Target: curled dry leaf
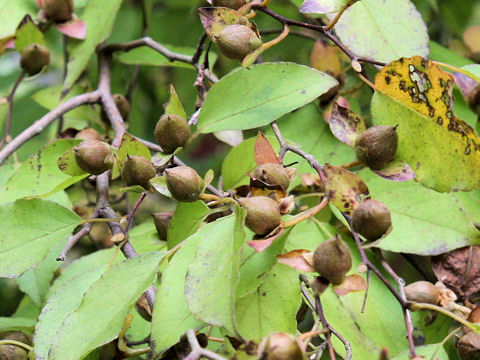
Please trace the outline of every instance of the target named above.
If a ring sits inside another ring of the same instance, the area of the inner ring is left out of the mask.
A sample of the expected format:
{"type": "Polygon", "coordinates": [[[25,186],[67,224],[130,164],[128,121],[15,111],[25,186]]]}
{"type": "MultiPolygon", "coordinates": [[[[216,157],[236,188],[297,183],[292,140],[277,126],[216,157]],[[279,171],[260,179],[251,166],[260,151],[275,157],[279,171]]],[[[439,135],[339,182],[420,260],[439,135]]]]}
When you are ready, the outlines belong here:
{"type": "Polygon", "coordinates": [[[333,287],[334,292],[339,296],[345,295],[351,292],[364,291],[367,287],[367,283],[365,279],[361,276],[357,274],[353,274],[345,277],[345,280],[339,285],[333,287]]]}
{"type": "Polygon", "coordinates": [[[329,122],[330,128],[335,137],[347,145],[353,147],[357,136],[366,130],[366,126],[364,120],[353,111],[347,108],[342,106],[335,101],[332,106],[330,120],[329,122]]]}
{"type": "Polygon", "coordinates": [[[381,177],[388,180],[400,182],[411,180],[415,178],[415,173],[407,163],[395,157],[393,161],[389,163],[386,167],[379,170],[371,170],[375,173],[381,177]]]}
{"type": "Polygon", "coordinates": [[[83,39],[82,40],[86,38],[86,31],[87,33],[86,25],[83,20],[73,18],[73,19],[66,22],[56,24],[57,29],[64,34],[72,38],[81,39],[83,39]]]}
{"type": "Polygon", "coordinates": [[[323,168],[325,176],[325,189],[329,199],[339,210],[347,215],[351,215],[357,206],[365,199],[369,197],[369,191],[367,186],[359,176],[347,170],[340,166],[334,166],[327,163],[323,168]]]}
{"type": "Polygon", "coordinates": [[[451,289],[462,300],[471,298],[480,294],[480,263],[474,259],[480,259],[480,246],[469,246],[452,251],[432,258],[433,270],[438,279],[451,289]]]}
{"type": "Polygon", "coordinates": [[[313,253],[307,250],[303,249],[293,250],[289,252],[284,254],[280,254],[276,256],[278,262],[304,272],[314,272],[315,270],[313,269],[312,262],[313,253]]]}
{"type": "Polygon", "coordinates": [[[258,132],[254,147],[254,155],[255,161],[258,166],[269,163],[282,164],[278,157],[275,151],[270,143],[263,133],[258,132]]]}
{"type": "Polygon", "coordinates": [[[269,234],[267,238],[256,240],[252,240],[247,242],[247,244],[257,252],[261,252],[268,248],[273,242],[274,241],[282,235],[285,230],[285,229],[282,228],[275,231],[273,235],[269,234]]]}

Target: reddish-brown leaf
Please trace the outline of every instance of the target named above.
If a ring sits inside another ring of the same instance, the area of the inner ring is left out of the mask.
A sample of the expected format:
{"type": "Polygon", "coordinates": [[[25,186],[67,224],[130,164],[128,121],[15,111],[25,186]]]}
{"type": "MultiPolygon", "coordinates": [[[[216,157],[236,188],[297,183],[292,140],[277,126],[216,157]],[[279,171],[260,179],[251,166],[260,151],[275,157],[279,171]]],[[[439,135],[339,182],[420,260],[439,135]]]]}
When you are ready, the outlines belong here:
{"type": "Polygon", "coordinates": [[[287,253],[283,254],[277,255],[277,261],[281,263],[301,271],[308,272],[313,272],[315,271],[310,263],[305,256],[307,254],[313,254],[309,251],[304,249],[299,249],[297,250],[293,250],[287,253]]]}
{"type": "Polygon", "coordinates": [[[64,34],[70,37],[78,39],[85,39],[86,35],[86,26],[84,22],[82,20],[76,19],[77,20],[73,20],[63,23],[56,24],[57,29],[64,34]]]}
{"type": "Polygon", "coordinates": [[[272,146],[269,142],[267,138],[259,131],[254,147],[254,157],[257,165],[260,165],[268,163],[272,163],[281,164],[281,162],[278,158],[276,153],[272,146]]]}
{"type": "Polygon", "coordinates": [[[353,274],[346,277],[342,284],[333,287],[334,291],[338,296],[342,296],[347,294],[351,292],[364,291],[367,287],[367,283],[365,279],[361,276],[357,274],[353,274]]]}

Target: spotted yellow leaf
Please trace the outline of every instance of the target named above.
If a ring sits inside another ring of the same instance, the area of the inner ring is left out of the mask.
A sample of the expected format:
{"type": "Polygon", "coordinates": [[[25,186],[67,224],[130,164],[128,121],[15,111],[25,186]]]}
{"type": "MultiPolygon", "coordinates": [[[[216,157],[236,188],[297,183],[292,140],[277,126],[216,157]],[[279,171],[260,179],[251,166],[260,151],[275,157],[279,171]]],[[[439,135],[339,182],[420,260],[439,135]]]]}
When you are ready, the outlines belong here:
{"type": "Polygon", "coordinates": [[[408,163],[416,174],[416,179],[426,186],[440,192],[456,190],[470,190],[480,186],[480,140],[472,128],[453,113],[453,99],[452,94],[454,83],[453,77],[428,60],[418,56],[410,58],[402,58],[387,65],[377,74],[375,81],[376,91],[372,99],[371,109],[373,125],[398,124],[399,143],[397,155],[408,163]]]}

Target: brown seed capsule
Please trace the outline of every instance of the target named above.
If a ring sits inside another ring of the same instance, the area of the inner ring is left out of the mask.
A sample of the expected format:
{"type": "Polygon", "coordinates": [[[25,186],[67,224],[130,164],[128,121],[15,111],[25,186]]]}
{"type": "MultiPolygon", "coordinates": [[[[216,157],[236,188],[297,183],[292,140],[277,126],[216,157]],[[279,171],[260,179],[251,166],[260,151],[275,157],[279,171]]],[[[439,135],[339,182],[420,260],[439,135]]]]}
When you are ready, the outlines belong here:
{"type": "Polygon", "coordinates": [[[247,26],[238,24],[234,24],[226,27],[215,36],[216,43],[219,49],[226,57],[234,59],[242,60],[244,57],[258,48],[262,45],[262,41],[252,29],[247,26]]]}
{"type": "Polygon", "coordinates": [[[338,235],[333,238],[322,242],[316,249],[313,256],[313,268],[324,278],[333,284],[338,285],[342,283],[346,275],[352,266],[352,259],[350,250],[347,244],[338,235]]]}
{"type": "Polygon", "coordinates": [[[304,360],[305,356],[299,345],[295,336],[287,333],[277,332],[269,335],[265,338],[263,340],[259,346],[257,359],[261,360],[304,360]]]}
{"type": "Polygon", "coordinates": [[[159,213],[152,213],[153,221],[160,239],[165,240],[167,240],[167,232],[173,213],[171,212],[161,212],[159,213]]]}
{"type": "MultiPolygon", "coordinates": [[[[0,360],[29,360],[28,353],[24,348],[19,346],[7,344],[3,344],[5,345],[0,345],[0,360]]],[[[31,346],[32,342],[31,337],[22,332],[17,331],[9,332],[0,333],[0,340],[12,340],[20,342],[31,346]]]]}
{"type": "Polygon", "coordinates": [[[358,136],[355,145],[355,150],[358,158],[362,163],[375,170],[383,169],[388,163],[392,161],[396,152],[398,143],[398,135],[396,131],[396,126],[375,126],[368,129],[358,136]]]}
{"type": "Polygon", "coordinates": [[[215,6],[231,8],[236,10],[240,8],[241,6],[245,5],[247,1],[245,0],[213,0],[212,3],[213,6],[215,6]]]}
{"type": "Polygon", "coordinates": [[[88,140],[95,140],[100,141],[102,140],[102,136],[94,129],[92,128],[88,128],[78,132],[75,136],[76,139],[80,139],[85,141],[88,140]]]}
{"type": "Polygon", "coordinates": [[[424,303],[428,303],[436,305],[440,302],[440,290],[431,283],[427,281],[418,281],[413,283],[412,283],[405,287],[405,291],[407,300],[415,302],[424,303]]]}
{"type": "Polygon", "coordinates": [[[386,205],[381,202],[370,199],[362,202],[358,206],[354,211],[352,217],[353,230],[355,231],[363,236],[368,240],[376,240],[380,238],[390,231],[392,225],[390,212],[386,205]]]}
{"type": "Polygon", "coordinates": [[[281,222],[281,218],[279,206],[275,201],[268,197],[264,196],[254,196],[256,197],[242,198],[238,199],[240,204],[247,212],[245,221],[245,225],[257,235],[266,235],[279,226],[281,222]]]}
{"type": "Polygon", "coordinates": [[[154,133],[155,138],[158,144],[161,146],[164,153],[169,154],[173,153],[178,147],[184,147],[189,139],[191,133],[190,128],[185,118],[174,114],[164,114],[159,120],[155,128],[154,133]]]}
{"type": "Polygon", "coordinates": [[[73,8],[74,10],[73,0],[43,0],[43,7],[45,11],[49,18],[55,22],[62,22],[70,20],[72,18],[73,8]]]}
{"type": "Polygon", "coordinates": [[[37,44],[30,44],[23,49],[21,53],[20,65],[23,70],[30,76],[34,75],[40,72],[44,67],[48,65],[50,61],[50,57],[49,50],[45,47],[41,45],[37,44]]]}
{"type": "Polygon", "coordinates": [[[480,116],[480,84],[476,84],[478,85],[474,86],[467,99],[467,103],[474,113],[480,116]]]}
{"type": "Polygon", "coordinates": [[[203,190],[204,182],[194,169],[186,166],[179,166],[177,167],[165,170],[166,176],[167,187],[171,194],[176,200],[184,202],[192,202],[198,200],[203,190]]]}
{"type": "Polygon", "coordinates": [[[456,347],[461,360],[480,360],[480,334],[473,331],[471,331],[461,337],[456,344],[456,347]]]}
{"type": "Polygon", "coordinates": [[[143,293],[135,304],[135,308],[141,317],[145,320],[149,322],[151,322],[152,318],[152,313],[150,307],[146,298],[145,293],[143,293]]]}
{"type": "Polygon", "coordinates": [[[283,190],[287,190],[290,183],[290,178],[288,173],[286,169],[282,165],[273,163],[267,163],[258,166],[253,172],[252,177],[272,186],[280,186],[283,190]]]}
{"type": "Polygon", "coordinates": [[[141,186],[147,190],[149,190],[151,187],[149,180],[156,176],[155,169],[151,162],[141,156],[127,155],[126,159],[122,167],[121,172],[121,176],[126,185],[129,186],[137,185],[141,186]]]}
{"type": "Polygon", "coordinates": [[[87,140],[75,147],[73,149],[76,161],[79,167],[83,170],[91,174],[98,175],[106,171],[111,167],[108,161],[108,158],[111,153],[111,150],[108,144],[99,141],[93,140],[87,140]]]}
{"type": "MultiPolygon", "coordinates": [[[[130,112],[131,107],[129,102],[126,98],[126,97],[121,94],[113,94],[112,96],[116,106],[120,113],[123,119],[127,118],[130,112]]],[[[102,107],[101,114],[101,118],[105,123],[109,123],[108,117],[102,107]]]]}

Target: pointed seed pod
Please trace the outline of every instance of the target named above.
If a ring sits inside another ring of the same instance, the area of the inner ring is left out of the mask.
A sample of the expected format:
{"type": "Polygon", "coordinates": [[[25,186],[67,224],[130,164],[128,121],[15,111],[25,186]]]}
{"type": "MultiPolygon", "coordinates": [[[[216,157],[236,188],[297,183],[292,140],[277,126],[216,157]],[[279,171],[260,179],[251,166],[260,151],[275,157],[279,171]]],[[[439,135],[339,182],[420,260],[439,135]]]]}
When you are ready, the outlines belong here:
{"type": "Polygon", "coordinates": [[[213,0],[212,3],[213,6],[224,7],[231,8],[236,10],[240,8],[241,6],[245,5],[247,1],[245,0],[213,0]]]}
{"type": "Polygon", "coordinates": [[[108,161],[106,161],[111,153],[111,150],[108,144],[99,141],[93,140],[87,140],[73,148],[75,158],[78,165],[81,169],[91,174],[98,175],[106,171],[111,167],[108,161]]]}
{"type": "Polygon", "coordinates": [[[180,166],[165,170],[166,176],[167,187],[171,194],[176,200],[184,202],[192,202],[198,200],[203,190],[204,184],[203,180],[194,169],[186,166],[180,166]]]}
{"type": "Polygon", "coordinates": [[[49,64],[50,60],[50,55],[49,50],[45,47],[41,45],[37,44],[30,44],[23,49],[21,53],[20,66],[30,77],[40,72],[43,68],[49,64]]]}
{"type": "Polygon", "coordinates": [[[304,360],[305,356],[295,336],[287,333],[278,332],[276,333],[272,333],[262,340],[258,350],[258,359],[265,360],[304,360]]]}
{"type": "Polygon", "coordinates": [[[140,297],[135,304],[135,308],[141,317],[145,320],[149,322],[151,322],[152,318],[152,313],[144,292],[140,297]]]}
{"type": "Polygon", "coordinates": [[[473,331],[471,331],[461,337],[456,344],[456,347],[461,360],[480,360],[480,334],[473,331]]]}
{"type": "Polygon", "coordinates": [[[159,120],[155,128],[154,133],[155,138],[158,144],[161,146],[164,153],[169,154],[173,153],[178,147],[184,147],[189,139],[191,133],[190,128],[185,118],[175,114],[164,114],[159,120]]]}
{"type": "Polygon", "coordinates": [[[72,18],[73,8],[74,10],[73,0],[43,0],[43,7],[45,11],[49,18],[55,22],[62,22],[70,20],[72,18]]]}
{"type": "Polygon", "coordinates": [[[415,302],[423,303],[427,303],[437,305],[440,301],[440,290],[431,283],[427,281],[418,281],[413,283],[412,283],[405,287],[405,291],[407,300],[415,302]]]}
{"type": "Polygon", "coordinates": [[[368,240],[377,240],[389,232],[392,226],[390,211],[384,203],[371,199],[362,201],[354,211],[352,217],[353,230],[355,231],[363,236],[368,240]]]}
{"type": "Polygon", "coordinates": [[[398,144],[398,135],[396,131],[396,126],[375,126],[366,130],[366,131],[359,135],[355,143],[355,149],[358,159],[363,163],[372,169],[377,170],[384,168],[388,163],[392,161],[396,152],[398,144]]]}
{"type": "Polygon", "coordinates": [[[352,259],[350,250],[348,246],[338,235],[333,238],[322,242],[316,249],[313,256],[313,268],[324,278],[333,284],[338,285],[342,283],[346,274],[352,268],[352,259]]]}
{"type": "Polygon", "coordinates": [[[252,29],[247,26],[238,24],[234,24],[226,27],[215,36],[216,43],[220,51],[228,58],[242,60],[244,57],[258,48],[262,45],[262,41],[252,29]]]}
{"type": "Polygon", "coordinates": [[[282,165],[273,163],[267,163],[258,166],[253,172],[252,175],[255,178],[269,185],[276,186],[280,186],[283,190],[287,190],[290,183],[290,179],[288,171],[282,165]]]}
{"type": "Polygon", "coordinates": [[[155,169],[151,162],[141,156],[127,155],[126,159],[122,167],[121,171],[121,175],[122,179],[128,187],[129,186],[138,185],[143,187],[144,189],[149,190],[151,187],[149,180],[155,177],[156,174],[155,169]]]}
{"type": "MultiPolygon", "coordinates": [[[[113,94],[112,96],[116,106],[120,113],[120,114],[124,120],[128,117],[131,108],[130,103],[127,99],[126,97],[121,94],[113,94]]],[[[102,107],[101,114],[101,118],[105,123],[109,123],[108,117],[102,107]]]]}
{"type": "MultiPolygon", "coordinates": [[[[28,353],[24,348],[14,345],[5,344],[0,346],[0,359],[5,360],[29,360],[28,353]]],[[[17,331],[9,332],[0,333],[0,340],[12,340],[20,342],[32,346],[32,341],[30,337],[24,333],[17,331]]]]}
{"type": "Polygon", "coordinates": [[[279,206],[277,202],[266,196],[254,196],[256,197],[242,198],[238,199],[240,204],[247,212],[245,222],[246,226],[256,234],[261,236],[269,233],[281,224],[281,218],[279,206]]]}
{"type": "Polygon", "coordinates": [[[153,221],[160,239],[165,240],[167,240],[167,232],[170,222],[172,218],[173,214],[172,212],[161,212],[159,213],[152,213],[153,221]]]}

